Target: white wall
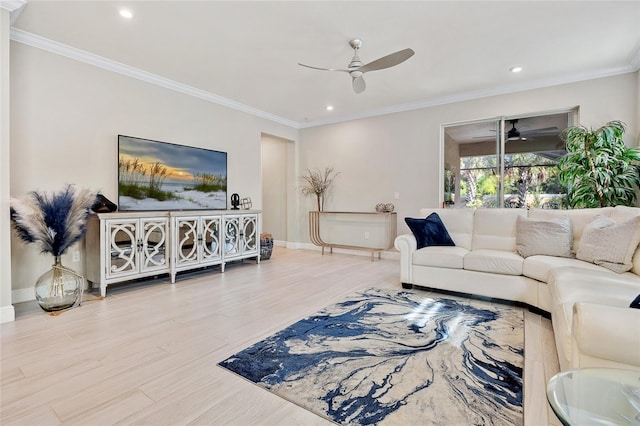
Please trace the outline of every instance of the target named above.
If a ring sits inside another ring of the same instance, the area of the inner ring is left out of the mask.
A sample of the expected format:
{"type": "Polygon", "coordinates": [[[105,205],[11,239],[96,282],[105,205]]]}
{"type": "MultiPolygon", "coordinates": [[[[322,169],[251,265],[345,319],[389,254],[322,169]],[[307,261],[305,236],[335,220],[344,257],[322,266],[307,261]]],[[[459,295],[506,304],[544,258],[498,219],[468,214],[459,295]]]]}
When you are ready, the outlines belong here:
{"type": "Polygon", "coordinates": [[[10,94],[10,58],[9,51],[10,41],[9,37],[10,21],[10,11],[0,7],[0,323],[13,321],[15,317],[11,295],[11,256],[9,206],[10,188],[9,182],[10,172],[10,94]]]}
{"type": "MultiPolygon", "coordinates": [[[[67,183],[98,189],[111,200],[117,201],[117,134],[123,134],[228,152],[228,192],[251,197],[255,209],[261,209],[261,134],[266,133],[291,140],[297,140],[298,130],[241,112],[17,43],[11,42],[11,163],[10,190],[12,196],[20,196],[32,190],[57,190],[67,183]]],[[[52,257],[39,254],[34,247],[22,244],[13,238],[11,259],[13,295],[32,294],[31,288],[38,276],[50,266],[52,257]]],[[[70,254],[62,259],[67,266],[82,271],[83,262],[71,263],[70,254]]]]}
{"type": "MultiPolygon", "coordinates": [[[[442,124],[496,117],[502,115],[515,115],[562,109],[579,106],[581,123],[595,128],[615,118],[628,124],[625,142],[630,146],[636,146],[640,122],[638,115],[638,72],[622,75],[469,101],[300,130],[299,170],[332,165],[342,174],[337,178],[332,196],[328,199],[326,210],[349,210],[372,211],[378,202],[394,202],[398,215],[398,233],[409,232],[402,218],[416,214],[421,207],[435,207],[440,205],[439,186],[440,172],[440,128],[442,124]],[[394,192],[400,192],[400,200],[393,200],[394,192]]],[[[306,211],[312,209],[312,200],[302,201],[299,219],[304,231],[307,221],[306,211]]],[[[303,241],[310,241],[304,232],[299,237],[303,241]]]]}

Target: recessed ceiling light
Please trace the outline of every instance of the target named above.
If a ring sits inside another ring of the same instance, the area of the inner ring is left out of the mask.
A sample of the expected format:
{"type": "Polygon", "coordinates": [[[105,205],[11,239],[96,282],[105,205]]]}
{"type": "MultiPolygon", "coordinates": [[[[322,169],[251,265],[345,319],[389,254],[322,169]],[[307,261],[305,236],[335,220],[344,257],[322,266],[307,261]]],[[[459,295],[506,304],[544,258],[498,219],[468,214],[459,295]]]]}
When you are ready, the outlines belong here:
{"type": "Polygon", "coordinates": [[[329,106],[326,106],[326,109],[327,111],[331,111],[335,108],[331,105],[327,105],[329,106]]]}
{"type": "Polygon", "coordinates": [[[520,66],[514,66],[509,69],[510,72],[515,73],[521,72],[524,69],[520,66]]]}
{"type": "Polygon", "coordinates": [[[127,19],[132,19],[133,15],[133,14],[130,10],[126,9],[121,9],[119,12],[119,14],[123,17],[127,19]]]}

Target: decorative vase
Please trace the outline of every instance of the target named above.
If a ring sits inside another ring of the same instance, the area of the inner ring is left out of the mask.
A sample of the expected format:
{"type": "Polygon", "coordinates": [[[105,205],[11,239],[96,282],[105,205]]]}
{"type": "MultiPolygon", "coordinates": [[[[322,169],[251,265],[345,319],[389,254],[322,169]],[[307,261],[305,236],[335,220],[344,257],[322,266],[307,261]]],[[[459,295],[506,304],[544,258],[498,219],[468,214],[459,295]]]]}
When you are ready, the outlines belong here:
{"type": "Polygon", "coordinates": [[[63,310],[71,307],[79,301],[84,284],[84,277],[61,264],[60,256],[56,256],[51,269],[40,276],[35,285],[35,297],[41,308],[45,311],[49,312],[63,310]]]}

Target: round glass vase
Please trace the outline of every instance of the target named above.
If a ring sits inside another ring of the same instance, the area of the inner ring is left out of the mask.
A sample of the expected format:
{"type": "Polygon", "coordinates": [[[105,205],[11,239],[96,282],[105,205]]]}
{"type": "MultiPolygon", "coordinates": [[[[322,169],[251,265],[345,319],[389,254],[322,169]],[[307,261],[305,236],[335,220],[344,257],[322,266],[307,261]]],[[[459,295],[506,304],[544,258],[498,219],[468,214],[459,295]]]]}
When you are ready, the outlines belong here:
{"type": "Polygon", "coordinates": [[[78,301],[84,285],[84,278],[72,270],[62,265],[60,256],[56,256],[51,269],[40,276],[35,285],[35,297],[40,306],[44,311],[51,312],[66,309],[71,307],[78,301]]]}

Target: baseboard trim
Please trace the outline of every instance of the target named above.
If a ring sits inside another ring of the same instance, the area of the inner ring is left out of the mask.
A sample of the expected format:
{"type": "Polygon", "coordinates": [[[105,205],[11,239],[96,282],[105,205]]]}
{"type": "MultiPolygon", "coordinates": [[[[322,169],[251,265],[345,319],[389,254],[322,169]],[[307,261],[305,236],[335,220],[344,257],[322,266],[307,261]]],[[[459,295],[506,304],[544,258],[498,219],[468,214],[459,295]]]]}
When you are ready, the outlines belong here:
{"type": "Polygon", "coordinates": [[[15,311],[13,305],[8,305],[10,306],[5,306],[0,308],[0,323],[4,323],[11,322],[15,321],[15,311]]]}
{"type": "Polygon", "coordinates": [[[25,302],[35,300],[34,288],[24,288],[22,289],[12,290],[12,304],[25,302]]]}

